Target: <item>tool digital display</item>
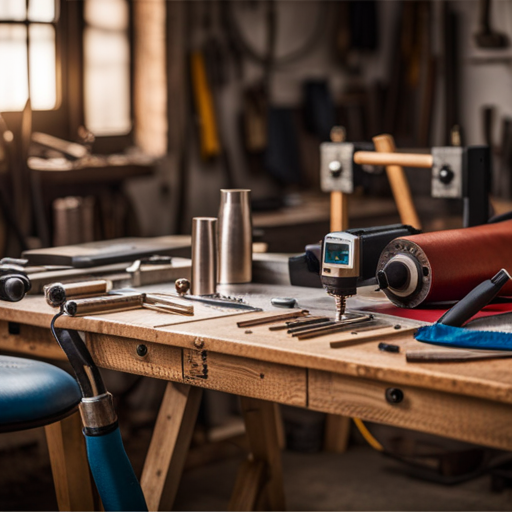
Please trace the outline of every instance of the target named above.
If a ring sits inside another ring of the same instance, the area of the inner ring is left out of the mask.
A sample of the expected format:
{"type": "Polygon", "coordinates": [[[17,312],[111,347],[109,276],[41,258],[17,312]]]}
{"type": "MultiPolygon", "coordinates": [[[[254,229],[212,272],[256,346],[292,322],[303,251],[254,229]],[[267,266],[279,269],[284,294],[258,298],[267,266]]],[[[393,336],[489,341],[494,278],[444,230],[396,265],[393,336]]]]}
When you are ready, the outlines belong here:
{"type": "Polygon", "coordinates": [[[324,262],[325,263],[344,265],[348,265],[350,260],[350,245],[346,243],[332,243],[330,242],[326,244],[324,262]]]}

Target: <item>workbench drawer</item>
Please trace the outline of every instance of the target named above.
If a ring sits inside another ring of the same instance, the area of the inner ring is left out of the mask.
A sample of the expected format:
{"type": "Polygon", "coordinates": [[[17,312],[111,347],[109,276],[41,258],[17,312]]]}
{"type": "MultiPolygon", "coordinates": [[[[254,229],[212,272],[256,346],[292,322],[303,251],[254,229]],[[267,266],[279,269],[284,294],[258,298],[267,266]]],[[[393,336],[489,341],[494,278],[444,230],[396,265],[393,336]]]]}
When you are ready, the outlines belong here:
{"type": "Polygon", "coordinates": [[[508,450],[512,450],[512,430],[510,426],[512,415],[512,406],[498,402],[438,391],[394,384],[315,370],[309,370],[309,409],[347,416],[439,435],[469,442],[508,450]]]}

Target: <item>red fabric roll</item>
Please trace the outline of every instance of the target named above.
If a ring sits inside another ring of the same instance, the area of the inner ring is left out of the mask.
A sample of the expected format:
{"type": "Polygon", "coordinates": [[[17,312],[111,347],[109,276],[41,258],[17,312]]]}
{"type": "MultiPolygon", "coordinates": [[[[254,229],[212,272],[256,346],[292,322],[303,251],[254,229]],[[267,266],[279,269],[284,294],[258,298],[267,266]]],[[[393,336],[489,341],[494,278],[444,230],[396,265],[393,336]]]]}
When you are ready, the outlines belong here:
{"type": "MultiPolygon", "coordinates": [[[[470,291],[483,281],[494,276],[500,269],[505,268],[512,276],[512,220],[468,228],[442,231],[409,236],[401,238],[413,242],[422,249],[430,264],[431,269],[430,284],[430,290],[423,302],[435,302],[461,299],[470,291]]],[[[500,296],[512,296],[512,280],[501,289],[500,296]]]]}

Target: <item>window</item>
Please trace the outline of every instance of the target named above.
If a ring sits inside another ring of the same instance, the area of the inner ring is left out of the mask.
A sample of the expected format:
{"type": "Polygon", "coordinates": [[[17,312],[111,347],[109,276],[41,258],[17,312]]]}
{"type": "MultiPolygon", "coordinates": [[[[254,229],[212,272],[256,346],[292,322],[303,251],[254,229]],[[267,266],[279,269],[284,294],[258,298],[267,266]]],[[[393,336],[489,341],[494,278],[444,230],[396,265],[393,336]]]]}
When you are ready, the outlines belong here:
{"type": "Polygon", "coordinates": [[[0,80],[0,112],[13,111],[21,111],[30,95],[32,110],[51,110],[57,107],[58,100],[57,68],[55,27],[58,16],[58,11],[55,0],[0,0],[0,68],[2,72],[2,80],[0,80]]]}
{"type": "Polygon", "coordinates": [[[84,88],[85,124],[95,135],[102,136],[127,134],[131,129],[130,92],[130,54],[129,31],[129,12],[127,0],[86,0],[84,7],[84,88]]]}

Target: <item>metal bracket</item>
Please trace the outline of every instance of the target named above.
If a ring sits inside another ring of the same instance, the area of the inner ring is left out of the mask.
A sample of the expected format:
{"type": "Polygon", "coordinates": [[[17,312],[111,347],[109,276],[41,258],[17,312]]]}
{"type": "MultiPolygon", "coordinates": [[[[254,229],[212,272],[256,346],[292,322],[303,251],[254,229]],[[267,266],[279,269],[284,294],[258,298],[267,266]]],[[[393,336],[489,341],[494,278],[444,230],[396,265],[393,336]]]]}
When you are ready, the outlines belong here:
{"type": "Polygon", "coordinates": [[[454,147],[432,147],[433,164],[431,178],[431,193],[432,197],[441,198],[463,198],[463,156],[464,148],[452,146],[454,147]]]}
{"type": "Polygon", "coordinates": [[[321,180],[321,188],[323,192],[327,192],[340,191],[347,194],[352,194],[354,189],[353,178],[353,164],[354,144],[345,142],[341,143],[325,142],[320,145],[321,159],[321,170],[320,174],[321,180]]]}

